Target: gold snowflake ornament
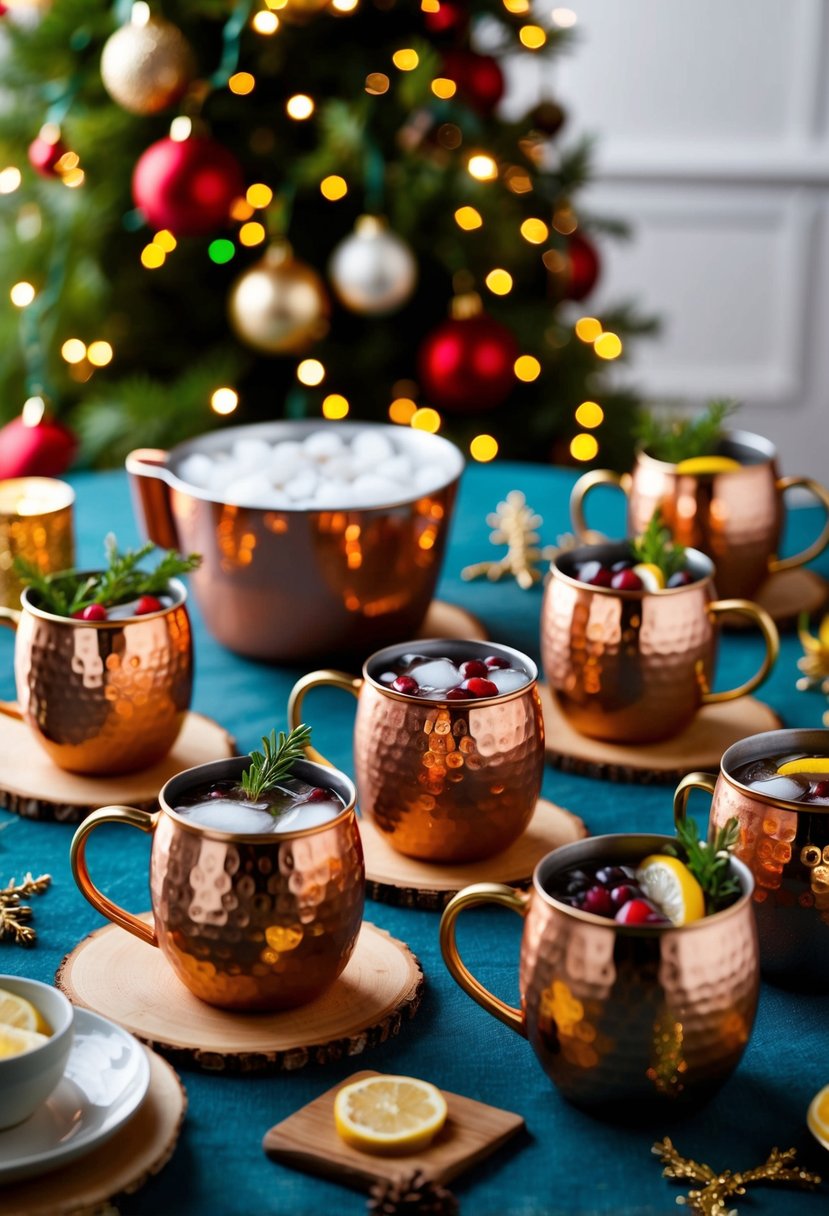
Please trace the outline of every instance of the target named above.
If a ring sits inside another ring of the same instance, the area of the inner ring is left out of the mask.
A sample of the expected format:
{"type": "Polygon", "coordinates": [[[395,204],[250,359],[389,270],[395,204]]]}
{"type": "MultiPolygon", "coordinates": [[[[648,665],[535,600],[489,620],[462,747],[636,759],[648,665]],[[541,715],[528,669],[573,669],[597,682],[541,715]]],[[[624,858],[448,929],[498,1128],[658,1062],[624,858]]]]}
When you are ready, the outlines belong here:
{"type": "Polygon", "coordinates": [[[553,547],[539,547],[539,529],[543,519],[527,505],[525,495],[514,489],[485,519],[492,530],[489,541],[495,545],[507,545],[507,552],[502,558],[479,562],[464,568],[460,576],[467,581],[484,576],[492,582],[507,576],[513,577],[522,589],[530,589],[543,578],[537,563],[550,561],[555,551],[553,547]]]}
{"type": "Polygon", "coordinates": [[[36,939],[36,932],[28,922],[32,919],[32,909],[20,901],[33,895],[42,894],[52,881],[50,875],[45,874],[36,878],[29,872],[19,884],[12,878],[5,888],[0,888],[0,942],[9,940],[14,944],[29,946],[33,945],[36,939]]]}
{"type": "Polygon", "coordinates": [[[659,1157],[663,1167],[663,1176],[671,1179],[695,1182],[699,1185],[685,1196],[678,1196],[676,1203],[701,1216],[737,1216],[737,1211],[727,1205],[731,1197],[745,1195],[748,1184],[771,1183],[811,1188],[821,1185],[821,1177],[795,1164],[796,1150],[792,1148],[782,1152],[775,1147],[762,1165],[736,1173],[728,1170],[717,1173],[709,1165],[680,1156],[669,1137],[652,1145],[652,1152],[659,1157]]]}

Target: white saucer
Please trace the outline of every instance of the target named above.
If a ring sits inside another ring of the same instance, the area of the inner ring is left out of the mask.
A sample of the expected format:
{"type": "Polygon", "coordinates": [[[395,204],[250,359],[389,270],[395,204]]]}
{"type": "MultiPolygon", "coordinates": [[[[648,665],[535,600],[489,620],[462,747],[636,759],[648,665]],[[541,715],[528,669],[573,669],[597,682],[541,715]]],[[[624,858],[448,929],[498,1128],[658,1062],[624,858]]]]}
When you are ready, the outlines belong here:
{"type": "Polygon", "coordinates": [[[149,1088],[150,1066],[146,1050],[135,1038],[113,1022],[85,1009],[75,1008],[74,1039],[64,1076],[46,1102],[21,1124],[0,1132],[0,1185],[53,1170],[85,1154],[109,1139],[138,1109],[149,1088]]]}

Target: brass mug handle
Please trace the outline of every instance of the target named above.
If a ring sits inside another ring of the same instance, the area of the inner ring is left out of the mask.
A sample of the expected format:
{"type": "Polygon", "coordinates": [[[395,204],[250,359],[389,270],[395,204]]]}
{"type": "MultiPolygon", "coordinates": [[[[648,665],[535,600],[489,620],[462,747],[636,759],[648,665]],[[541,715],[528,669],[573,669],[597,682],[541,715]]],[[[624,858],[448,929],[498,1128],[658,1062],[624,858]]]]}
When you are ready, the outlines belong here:
{"type": "Polygon", "coordinates": [[[716,692],[706,691],[702,696],[702,704],[710,704],[734,700],[746,695],[757,687],[766,679],[778,656],[779,650],[779,633],[773,620],[763,608],[749,600],[736,598],[715,601],[707,605],[707,612],[713,617],[729,613],[741,614],[750,618],[759,628],[763,636],[766,649],[763,661],[757,673],[742,684],[734,688],[716,692]]]}
{"type": "MultiPolygon", "coordinates": [[[[287,715],[290,729],[294,729],[303,721],[302,707],[306,693],[316,687],[330,686],[343,689],[358,697],[363,682],[362,678],[353,676],[348,673],[332,669],[321,669],[306,675],[296,682],[289,695],[287,715]]],[[[305,748],[305,753],[308,759],[329,767],[335,767],[315,748],[309,743],[305,748]]]]}
{"type": "Polygon", "coordinates": [[[783,559],[776,557],[769,559],[768,566],[769,572],[773,573],[802,566],[820,555],[829,545],[829,490],[812,478],[791,476],[778,479],[776,488],[780,494],[793,487],[802,487],[815,496],[823,507],[826,514],[826,519],[823,529],[815,541],[800,552],[783,559]]]}
{"type": "Polygon", "coordinates": [[[593,531],[587,528],[584,510],[584,502],[589,492],[600,485],[610,485],[621,489],[625,496],[629,496],[632,483],[631,475],[627,473],[620,474],[608,469],[590,470],[582,475],[573,486],[570,497],[570,512],[572,528],[578,540],[587,543],[600,543],[608,539],[602,534],[593,531]]]}
{"type": "Polygon", "coordinates": [[[160,946],[154,925],[150,925],[120,907],[102,893],[92,881],[88,871],[85,853],[87,840],[92,831],[102,823],[125,823],[147,833],[154,832],[159,813],[151,813],[127,806],[112,805],[95,811],[84,820],[75,833],[70,846],[70,863],[75,881],[87,901],[109,920],[151,945],[160,946]]]}
{"type": "Polygon", "coordinates": [[[698,771],[686,775],[677,786],[674,794],[673,805],[675,826],[680,827],[686,820],[688,798],[692,789],[700,789],[707,792],[713,796],[717,779],[717,775],[698,771]]]}
{"type": "Polygon", "coordinates": [[[461,910],[489,903],[499,904],[517,912],[523,918],[526,914],[531,896],[504,884],[484,882],[472,885],[457,893],[447,905],[442,915],[440,926],[440,946],[444,961],[454,980],[476,1003],[519,1034],[526,1038],[526,1029],[522,1010],[510,1005],[494,995],[475,978],[460,958],[455,937],[456,920],[461,910]]]}
{"type": "MultiPolygon", "coordinates": [[[[16,633],[23,613],[17,610],[0,606],[0,624],[16,633]]],[[[20,721],[24,718],[18,702],[12,702],[0,701],[0,713],[20,721]]]]}

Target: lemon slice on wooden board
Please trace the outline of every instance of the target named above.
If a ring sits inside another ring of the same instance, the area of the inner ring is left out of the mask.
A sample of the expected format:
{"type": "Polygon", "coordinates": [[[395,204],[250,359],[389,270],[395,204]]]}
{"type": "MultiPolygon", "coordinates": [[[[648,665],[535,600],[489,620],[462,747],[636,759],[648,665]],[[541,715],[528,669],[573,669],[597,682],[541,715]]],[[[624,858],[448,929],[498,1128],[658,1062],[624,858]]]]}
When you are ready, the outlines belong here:
{"type": "Polygon", "coordinates": [[[829,757],[805,757],[786,762],[778,767],[777,774],[785,776],[801,773],[829,773],[829,757]]]}
{"type": "Polygon", "coordinates": [[[829,1084],[826,1084],[815,1096],[810,1104],[807,1115],[807,1124],[811,1132],[824,1147],[829,1151],[829,1084]]]}
{"type": "Polygon", "coordinates": [[[337,1092],[334,1105],[334,1118],[337,1131],[343,1140],[355,1147],[372,1153],[389,1154],[413,1152],[426,1147],[443,1126],[447,1116],[447,1104],[440,1090],[430,1083],[409,1076],[375,1075],[346,1085],[337,1092]]]}
{"type": "Polygon", "coordinates": [[[654,592],[664,589],[666,584],[663,572],[655,563],[639,563],[633,567],[632,572],[638,576],[644,587],[647,591],[654,592]]]}
{"type": "Polygon", "coordinates": [[[0,1059],[19,1055],[38,1047],[49,1041],[47,1036],[34,1031],[30,1031],[11,1026],[0,1025],[0,1059]]]}
{"type": "Polygon", "coordinates": [[[729,457],[717,455],[690,457],[676,464],[677,474],[700,475],[710,475],[738,470],[742,467],[739,461],[729,457]]]}
{"type": "Polygon", "coordinates": [[[705,900],[702,888],[687,866],[677,858],[666,855],[652,855],[645,858],[637,869],[636,878],[645,896],[652,901],[675,926],[683,925],[702,918],[705,914],[705,900]]]}
{"type": "Polygon", "coordinates": [[[34,1005],[24,998],[16,993],[0,988],[0,1027],[9,1026],[32,1032],[45,1030],[43,1021],[34,1005]]]}

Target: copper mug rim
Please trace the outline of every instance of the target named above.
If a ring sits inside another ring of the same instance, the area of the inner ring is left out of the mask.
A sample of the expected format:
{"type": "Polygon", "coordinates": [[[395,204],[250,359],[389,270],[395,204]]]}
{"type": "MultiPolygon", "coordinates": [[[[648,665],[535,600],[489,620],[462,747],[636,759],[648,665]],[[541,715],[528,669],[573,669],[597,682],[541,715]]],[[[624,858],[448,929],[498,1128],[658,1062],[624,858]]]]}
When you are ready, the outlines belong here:
{"type": "MultiPolygon", "coordinates": [[[[28,587],[24,588],[20,595],[21,606],[33,615],[47,621],[73,627],[82,626],[105,630],[120,628],[128,624],[138,623],[161,617],[184,605],[188,597],[187,587],[180,579],[173,577],[168,580],[168,586],[175,592],[172,603],[155,611],[136,616],[99,620],[86,620],[58,615],[41,608],[31,602],[30,595],[32,588],[28,587]]],[[[103,573],[100,569],[73,570],[52,573],[49,578],[57,578],[70,573],[82,578],[103,573]]]]}
{"type": "Polygon", "coordinates": [[[785,749],[787,743],[804,744],[804,748],[813,745],[815,753],[829,756],[829,729],[815,728],[784,728],[778,730],[760,733],[735,742],[721,756],[720,773],[724,780],[750,799],[772,806],[781,807],[802,813],[817,814],[829,814],[829,805],[806,803],[771,796],[739,781],[730,769],[754,760],[761,759],[785,749]],[[768,741],[756,754],[746,755],[745,751],[754,751],[754,745],[761,740],[768,741]]]}
{"type": "Polygon", "coordinates": [[[390,698],[400,702],[469,709],[503,703],[523,695],[538,683],[538,665],[525,653],[507,645],[478,639],[430,638],[395,643],[373,653],[363,662],[362,675],[365,682],[390,698]],[[388,666],[383,659],[396,657],[410,649],[414,652],[428,654],[431,647],[437,657],[449,657],[449,652],[464,647],[466,657],[478,658],[478,654],[469,655],[469,647],[477,648],[481,655],[498,654],[502,657],[520,661],[521,666],[527,669],[527,682],[516,689],[493,696],[476,698],[469,701],[448,701],[446,697],[419,695],[415,698],[398,692],[381,682],[371,674],[370,668],[387,670],[388,666]],[[437,647],[443,648],[438,654],[437,647]]]}
{"type": "Polygon", "coordinates": [[[276,833],[247,833],[225,832],[202,825],[178,814],[170,803],[175,791],[172,787],[179,785],[187,787],[194,784],[194,774],[201,774],[202,780],[216,780],[239,776],[249,762],[250,756],[235,756],[201,764],[179,772],[166,781],[158,794],[159,812],[170,817],[177,826],[195,835],[223,842],[257,843],[270,845],[303,838],[321,833],[341,824],[355,814],[357,795],[353,782],[338,769],[305,759],[296,761],[291,774],[299,777],[317,775],[322,778],[314,783],[332,789],[347,800],[343,810],[333,818],[311,827],[276,833]]]}
{"type": "MultiPolygon", "coordinates": [[[[546,854],[537,864],[533,873],[532,883],[535,894],[556,909],[592,926],[602,926],[624,936],[635,937],[641,936],[654,937],[669,932],[692,932],[709,924],[737,914],[751,900],[755,885],[753,873],[741,860],[732,854],[730,861],[739,878],[742,890],[740,897],[727,907],[684,925],[626,925],[571,906],[559,900],[545,889],[541,878],[549,880],[551,871],[556,872],[578,862],[580,856],[593,857],[596,843],[600,841],[613,853],[614,847],[625,843],[642,842],[645,856],[668,843],[677,845],[677,837],[650,833],[611,833],[590,837],[564,845],[546,854]]],[[[606,864],[619,864],[609,855],[606,864]]]]}
{"type": "Polygon", "coordinates": [[[645,588],[626,590],[588,584],[563,570],[560,564],[561,560],[570,561],[585,560],[579,554],[602,552],[606,554],[606,560],[615,556],[622,557],[630,555],[630,539],[616,541],[594,542],[563,551],[551,559],[550,568],[567,584],[593,593],[632,600],[641,600],[649,596],[659,597],[680,595],[706,586],[710,588],[716,576],[714,562],[699,550],[688,547],[684,550],[695,573],[700,572],[693,582],[673,588],[664,587],[657,591],[651,591],[645,588]]]}
{"type": "MultiPolygon", "coordinates": [[[[741,467],[712,474],[686,474],[690,476],[737,476],[749,469],[772,463],[777,459],[778,453],[774,444],[763,435],[740,429],[728,429],[723,432],[720,442],[752,450],[760,454],[761,459],[745,464],[741,463],[741,467]]],[[[661,460],[649,453],[643,445],[637,445],[635,452],[636,456],[645,462],[669,473],[676,475],[677,462],[661,460]]]]}
{"type": "Polygon", "coordinates": [[[57,501],[41,510],[22,513],[18,510],[4,509],[0,504],[0,519],[10,520],[19,519],[35,519],[74,507],[76,500],[76,494],[74,488],[68,483],[60,478],[37,475],[23,475],[23,476],[0,479],[0,488],[11,487],[18,484],[45,483],[49,486],[57,501]],[[54,488],[60,486],[60,491],[54,488]]]}

